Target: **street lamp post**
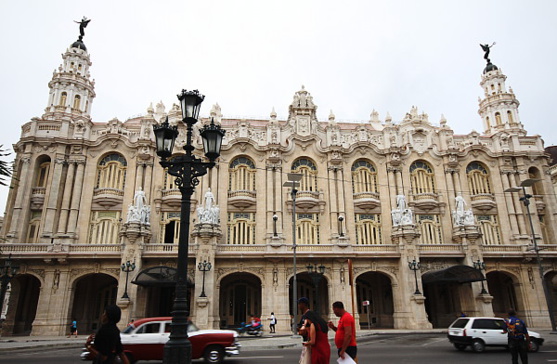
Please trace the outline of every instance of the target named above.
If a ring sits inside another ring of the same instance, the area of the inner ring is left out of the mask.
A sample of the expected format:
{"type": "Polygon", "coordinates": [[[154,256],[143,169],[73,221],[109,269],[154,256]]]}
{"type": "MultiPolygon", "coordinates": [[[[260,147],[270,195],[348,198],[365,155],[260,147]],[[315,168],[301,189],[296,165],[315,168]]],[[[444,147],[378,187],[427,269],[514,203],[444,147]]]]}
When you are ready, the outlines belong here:
{"type": "Polygon", "coordinates": [[[344,237],[343,226],[344,216],[340,215],[338,218],[339,226],[339,235],[340,237],[344,237]]]}
{"type": "Polygon", "coordinates": [[[205,274],[206,272],[211,270],[212,266],[211,263],[204,260],[205,261],[199,263],[198,265],[198,269],[202,272],[203,272],[202,285],[202,291],[199,297],[206,297],[205,290],[204,292],[205,284],[205,274]]]}
{"type": "MultiPolygon", "coordinates": [[[[484,262],[483,262],[478,259],[476,262],[473,262],[474,266],[474,268],[478,269],[480,272],[485,271],[486,267],[484,262]]],[[[484,284],[484,280],[482,280],[481,283],[482,288],[480,294],[488,294],[487,290],[485,288],[484,284]]],[[[483,277],[483,272],[482,275],[483,277]]]]}
{"type": "Polygon", "coordinates": [[[321,280],[324,275],[326,269],[324,265],[320,264],[322,265],[317,266],[310,263],[306,266],[307,270],[308,273],[314,284],[315,289],[315,293],[314,300],[315,304],[314,311],[319,312],[318,308],[317,308],[319,300],[318,299],[318,292],[319,284],[321,280]]]}
{"type": "Polygon", "coordinates": [[[195,188],[199,183],[198,177],[205,175],[208,169],[214,167],[215,161],[219,156],[223,137],[226,132],[212,122],[200,130],[205,155],[210,162],[203,162],[193,155],[194,147],[192,143],[193,125],[197,122],[201,104],[205,98],[197,90],[191,91],[183,90],[178,96],[181,106],[183,122],[187,128],[185,144],[183,148],[186,153],[170,159],[178,132],[177,126],[168,126],[168,116],[163,124],[153,126],[156,142],[157,154],[161,159],[160,163],[163,168],[167,168],[169,174],[176,177],[175,182],[181,193],[180,228],[178,250],[177,275],[175,290],[175,297],[172,314],[171,334],[164,348],[163,364],[185,363],[191,363],[191,345],[187,333],[187,322],[189,314],[187,291],[187,262],[188,258],[191,198],[195,188]]]}
{"type": "Polygon", "coordinates": [[[416,289],[414,293],[416,295],[421,295],[421,293],[418,287],[417,275],[417,271],[421,268],[420,262],[417,262],[416,259],[413,259],[413,261],[408,263],[409,268],[414,271],[415,281],[415,287],[416,289]]]}
{"type": "Polygon", "coordinates": [[[128,276],[130,272],[135,270],[136,267],[135,262],[132,263],[128,260],[126,263],[121,265],[121,270],[126,273],[125,290],[125,291],[122,297],[124,299],[129,299],[128,292],[127,293],[128,281],[128,276]]]}
{"type": "MultiPolygon", "coordinates": [[[[0,267],[0,314],[2,313],[5,296],[7,291],[7,287],[10,282],[17,273],[18,273],[19,267],[18,265],[15,265],[11,258],[11,253],[4,262],[3,266],[0,267]]],[[[0,319],[0,337],[2,333],[2,329],[1,325],[2,321],[0,319]]]]}
{"type": "Polygon", "coordinates": [[[540,179],[530,179],[530,178],[521,182],[520,187],[512,187],[505,190],[505,192],[518,192],[522,191],[523,196],[519,198],[526,208],[526,212],[528,216],[531,232],[531,236],[533,247],[535,253],[540,277],[544,293],[552,330],[554,333],[557,329],[555,319],[553,313],[553,307],[552,298],[544,276],[544,274],[538,247],[535,235],[532,218],[529,207],[530,203],[530,198],[534,197],[526,192],[526,188],[534,185],[540,179]]]}
{"type": "Polygon", "coordinates": [[[272,218],[273,220],[273,236],[276,237],[278,236],[277,231],[277,223],[278,217],[275,213],[272,218]]]}
{"type": "Polygon", "coordinates": [[[300,181],[304,175],[295,173],[287,173],[288,179],[283,185],[283,187],[291,187],[292,207],[292,237],[293,259],[293,279],[292,302],[292,328],[293,335],[297,337],[297,310],[298,312],[297,303],[297,290],[296,251],[296,195],[298,191],[297,189],[300,185],[300,181]]]}

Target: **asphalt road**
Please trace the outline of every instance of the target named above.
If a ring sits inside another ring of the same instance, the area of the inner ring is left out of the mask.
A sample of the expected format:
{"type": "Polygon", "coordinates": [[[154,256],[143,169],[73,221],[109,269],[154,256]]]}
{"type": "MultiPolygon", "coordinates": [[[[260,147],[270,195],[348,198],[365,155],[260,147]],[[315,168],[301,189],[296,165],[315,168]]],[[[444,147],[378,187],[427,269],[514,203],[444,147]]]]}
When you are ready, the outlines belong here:
{"type": "MultiPolygon", "coordinates": [[[[502,348],[488,348],[486,352],[477,354],[470,351],[460,352],[453,348],[444,335],[415,335],[387,336],[377,337],[365,342],[359,343],[359,364],[425,364],[436,363],[469,364],[483,363],[496,364],[509,364],[511,359],[509,352],[502,348]]],[[[80,349],[55,349],[50,350],[30,351],[7,353],[0,355],[0,364],[12,364],[16,363],[29,364],[62,364],[79,363],[80,349]]],[[[242,352],[240,356],[226,359],[225,364],[285,363],[283,364],[298,363],[300,348],[247,351],[242,352]]],[[[529,354],[529,364],[544,363],[557,363],[557,344],[541,346],[540,352],[529,354]]],[[[332,351],[330,364],[336,364],[336,351],[332,351]]],[[[160,364],[154,361],[144,363],[160,364]]],[[[193,363],[203,363],[197,360],[193,363]]]]}

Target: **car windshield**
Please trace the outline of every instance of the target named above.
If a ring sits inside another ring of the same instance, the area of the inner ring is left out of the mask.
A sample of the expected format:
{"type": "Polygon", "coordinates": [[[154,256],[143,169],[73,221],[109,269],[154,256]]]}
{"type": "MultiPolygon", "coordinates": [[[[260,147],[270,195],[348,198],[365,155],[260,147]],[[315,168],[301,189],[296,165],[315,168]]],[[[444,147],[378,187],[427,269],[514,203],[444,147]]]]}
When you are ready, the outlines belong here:
{"type": "Polygon", "coordinates": [[[461,319],[457,319],[451,326],[451,328],[464,328],[468,322],[470,320],[467,318],[459,318],[461,319]]]}
{"type": "Polygon", "coordinates": [[[130,325],[128,326],[123,330],[122,331],[123,334],[128,334],[132,332],[135,328],[133,325],[130,325]]]}

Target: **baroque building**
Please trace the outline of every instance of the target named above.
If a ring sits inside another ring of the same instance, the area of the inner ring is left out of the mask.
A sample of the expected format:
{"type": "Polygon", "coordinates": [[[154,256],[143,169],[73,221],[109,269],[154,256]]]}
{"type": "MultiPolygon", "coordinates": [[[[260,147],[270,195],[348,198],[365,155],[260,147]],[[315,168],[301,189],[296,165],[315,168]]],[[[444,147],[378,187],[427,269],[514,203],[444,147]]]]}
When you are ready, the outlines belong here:
{"type": "MultiPolygon", "coordinates": [[[[202,328],[235,327],[252,315],[277,314],[279,331],[289,331],[292,296],[293,258],[293,228],[297,243],[297,297],[306,296],[323,317],[334,318],[330,305],[339,299],[355,312],[360,328],[406,328],[447,327],[461,311],[471,315],[503,315],[508,307],[514,307],[530,326],[548,327],[548,311],[532,245],[532,234],[542,248],[544,277],[554,298],[557,278],[556,201],[549,173],[549,159],[540,136],[529,136],[519,119],[518,101],[503,72],[488,60],[479,82],[484,94],[478,102],[484,130],[457,136],[443,116],[437,125],[415,106],[399,122],[387,115],[383,121],[374,110],[368,122],[337,122],[332,111],[326,121],[317,119],[317,102],[304,87],[295,93],[286,120],[278,120],[274,109],[266,119],[227,119],[218,104],[194,126],[195,154],[202,155],[199,129],[213,120],[227,131],[216,167],[200,180],[192,200],[188,279],[191,317],[202,328]],[[533,235],[519,194],[503,192],[529,178],[538,180],[528,191],[532,196],[533,235]],[[290,189],[282,187],[291,172],[302,175],[294,206],[290,189]]],[[[64,335],[71,320],[77,320],[79,332],[93,332],[105,304],[116,303],[123,309],[123,320],[171,314],[177,253],[181,195],[173,178],[158,164],[152,127],[167,119],[180,130],[173,155],[180,155],[186,132],[178,105],[149,107],[143,116],[97,123],[90,118],[96,88],[90,74],[91,57],[81,37],[67,49],[49,84],[49,98],[44,114],[25,123],[15,149],[15,172],[2,226],[1,250],[19,263],[20,272],[11,282],[3,335],[64,335]],[[136,264],[130,273],[120,269],[127,261],[136,264]]]]}

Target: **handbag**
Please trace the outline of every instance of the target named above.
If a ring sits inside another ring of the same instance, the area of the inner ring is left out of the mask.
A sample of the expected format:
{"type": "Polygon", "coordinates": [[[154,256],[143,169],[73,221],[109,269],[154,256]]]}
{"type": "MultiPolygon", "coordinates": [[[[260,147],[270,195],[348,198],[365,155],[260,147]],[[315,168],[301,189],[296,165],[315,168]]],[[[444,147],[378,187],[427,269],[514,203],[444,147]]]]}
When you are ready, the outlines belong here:
{"type": "Polygon", "coordinates": [[[301,355],[300,357],[299,364],[311,364],[311,347],[305,346],[302,349],[301,355]]]}

